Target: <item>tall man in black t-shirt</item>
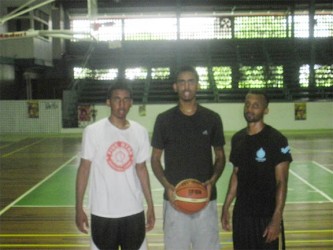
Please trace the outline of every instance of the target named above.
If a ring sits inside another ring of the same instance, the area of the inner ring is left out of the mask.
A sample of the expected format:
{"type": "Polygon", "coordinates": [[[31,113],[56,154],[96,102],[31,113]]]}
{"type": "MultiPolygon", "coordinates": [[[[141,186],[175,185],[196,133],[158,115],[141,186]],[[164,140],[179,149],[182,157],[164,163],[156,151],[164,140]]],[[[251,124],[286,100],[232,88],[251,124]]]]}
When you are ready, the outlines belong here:
{"type": "Polygon", "coordinates": [[[227,230],[231,229],[229,222],[229,208],[235,197],[236,199],[232,221],[234,249],[278,249],[278,239],[281,229],[282,218],[287,192],[287,188],[289,165],[292,160],[287,139],[282,134],[272,127],[263,122],[264,115],[268,113],[268,97],[262,92],[251,92],[246,95],[244,109],[244,116],[247,123],[247,127],[239,131],[232,137],[231,146],[230,161],[234,167],[230,180],[228,192],[225,198],[221,219],[223,229],[227,230]]]}
{"type": "Polygon", "coordinates": [[[199,83],[199,78],[196,70],[192,67],[187,66],[180,69],[176,76],[175,82],[172,86],[180,99],[178,105],[158,115],[155,124],[152,140],[153,151],[152,152],[151,162],[154,173],[165,189],[164,196],[164,241],[166,250],[187,250],[191,249],[204,250],[219,250],[219,234],[215,184],[222,173],[225,165],[224,145],[225,143],[221,118],[218,114],[206,108],[199,105],[196,100],[196,93],[199,83]],[[188,178],[195,178],[205,184],[210,195],[210,201],[204,209],[194,214],[190,215],[178,211],[174,204],[174,191],[177,183],[188,178]],[[164,169],[162,166],[161,158],[164,151],[164,169]],[[212,146],[214,148],[215,160],[213,163],[212,146]]]}

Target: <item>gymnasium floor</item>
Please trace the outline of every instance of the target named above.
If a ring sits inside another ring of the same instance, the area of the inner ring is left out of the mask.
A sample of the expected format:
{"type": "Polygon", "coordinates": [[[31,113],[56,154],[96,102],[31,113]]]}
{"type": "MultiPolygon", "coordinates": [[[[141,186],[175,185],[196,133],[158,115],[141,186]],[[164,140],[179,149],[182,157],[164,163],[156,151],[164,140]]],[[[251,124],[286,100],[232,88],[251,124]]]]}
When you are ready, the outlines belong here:
{"type": "MultiPolygon", "coordinates": [[[[78,154],[80,147],[80,135],[34,136],[0,135],[0,236],[0,249],[89,249],[89,237],[79,233],[74,224],[75,176],[79,161],[78,154]]],[[[290,172],[287,203],[285,210],[286,249],[333,249],[333,131],[311,131],[313,132],[286,133],[291,147],[294,160],[291,166],[290,172]]],[[[153,250],[163,249],[162,210],[162,194],[163,190],[150,170],[153,195],[157,218],[155,228],[147,234],[149,249],[153,250]]],[[[218,184],[218,195],[219,211],[223,201],[232,167],[228,162],[226,168],[218,184]]],[[[224,249],[232,249],[231,233],[220,230],[221,246],[224,249]]],[[[227,135],[226,155],[230,153],[230,135],[227,135]]]]}

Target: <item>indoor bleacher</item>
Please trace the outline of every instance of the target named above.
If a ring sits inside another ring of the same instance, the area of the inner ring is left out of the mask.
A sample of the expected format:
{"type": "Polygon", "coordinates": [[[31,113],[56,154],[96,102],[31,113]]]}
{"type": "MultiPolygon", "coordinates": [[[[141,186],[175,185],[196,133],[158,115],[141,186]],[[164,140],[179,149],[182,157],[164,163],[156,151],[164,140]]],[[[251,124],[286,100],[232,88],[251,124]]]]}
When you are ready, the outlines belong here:
{"type": "MultiPolygon", "coordinates": [[[[333,26],[332,1],[321,0],[315,1],[247,1],[209,0],[203,1],[193,0],[183,1],[175,0],[143,1],[119,0],[60,0],[38,1],[38,8],[21,0],[1,0],[0,53],[0,100],[51,99],[59,99],[63,101],[64,121],[75,113],[79,104],[105,104],[106,92],[109,85],[119,79],[123,79],[132,85],[135,103],[144,104],[174,103],[178,100],[172,88],[173,74],[180,65],[189,64],[196,67],[200,76],[200,89],[197,94],[197,99],[203,103],[241,102],[249,89],[265,89],[272,101],[280,102],[333,100],[333,26]],[[67,91],[71,93],[69,102],[65,97],[67,91]]],[[[76,126],[75,122],[64,123],[64,126],[76,126]]]]}

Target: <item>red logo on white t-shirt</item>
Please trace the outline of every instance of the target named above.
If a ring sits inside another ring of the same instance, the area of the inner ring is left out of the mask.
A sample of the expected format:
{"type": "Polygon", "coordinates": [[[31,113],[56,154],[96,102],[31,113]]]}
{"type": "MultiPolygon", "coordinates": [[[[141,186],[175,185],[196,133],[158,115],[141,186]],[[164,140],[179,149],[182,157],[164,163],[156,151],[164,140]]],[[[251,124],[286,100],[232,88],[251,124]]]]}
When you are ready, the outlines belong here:
{"type": "Polygon", "coordinates": [[[119,172],[123,172],[131,166],[133,162],[133,152],[132,148],[128,143],[121,141],[117,141],[112,144],[108,149],[106,158],[107,162],[111,168],[119,172]]]}

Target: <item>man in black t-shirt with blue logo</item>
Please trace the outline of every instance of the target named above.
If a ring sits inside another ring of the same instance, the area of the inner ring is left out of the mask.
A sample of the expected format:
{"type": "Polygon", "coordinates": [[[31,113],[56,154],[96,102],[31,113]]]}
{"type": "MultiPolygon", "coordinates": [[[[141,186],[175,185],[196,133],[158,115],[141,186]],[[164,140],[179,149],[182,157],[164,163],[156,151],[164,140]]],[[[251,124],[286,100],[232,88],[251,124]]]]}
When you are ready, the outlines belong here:
{"type": "Polygon", "coordinates": [[[287,138],[274,128],[264,123],[263,119],[264,115],[268,113],[268,97],[262,92],[251,92],[246,95],[244,109],[244,116],[247,123],[247,127],[239,131],[232,137],[231,146],[230,161],[234,167],[230,180],[228,192],[226,196],[222,212],[221,220],[223,229],[230,230],[231,228],[229,221],[229,208],[236,197],[232,222],[234,249],[278,249],[283,211],[286,199],[288,178],[289,165],[292,160],[288,143],[287,138]]]}

